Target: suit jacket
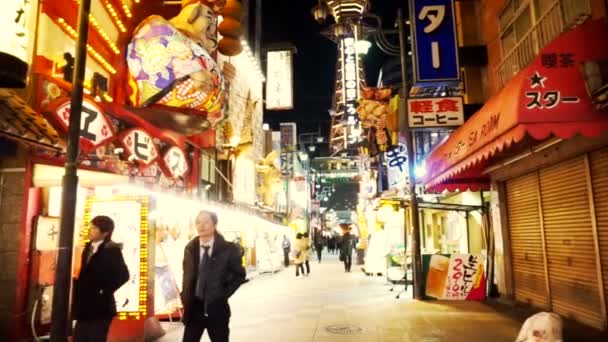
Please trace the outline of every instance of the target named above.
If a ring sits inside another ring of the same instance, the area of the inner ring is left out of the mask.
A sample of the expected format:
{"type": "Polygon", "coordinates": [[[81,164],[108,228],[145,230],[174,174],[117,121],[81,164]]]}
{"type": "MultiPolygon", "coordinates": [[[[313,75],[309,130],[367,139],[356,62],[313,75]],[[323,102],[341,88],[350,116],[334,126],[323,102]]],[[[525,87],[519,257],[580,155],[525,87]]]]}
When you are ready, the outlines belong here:
{"type": "Polygon", "coordinates": [[[84,321],[113,318],[116,314],[116,305],[114,296],[114,292],[129,280],[129,273],[126,265],[119,245],[111,241],[108,241],[101,244],[96,252],[88,263],[86,261],[92,249],[91,242],[86,244],[82,254],[82,265],[78,279],[74,283],[72,306],[72,313],[73,319],[84,321]]]}
{"type": "MultiPolygon", "coordinates": [[[[211,316],[230,316],[230,310],[227,299],[232,296],[241,285],[246,282],[246,274],[238,247],[233,243],[227,242],[220,234],[216,233],[211,255],[206,266],[205,274],[207,285],[203,311],[211,316]]],[[[200,311],[195,308],[195,293],[197,284],[199,265],[201,258],[201,250],[199,237],[196,237],[185,246],[183,265],[182,301],[184,308],[184,323],[188,323],[196,316],[195,312],[200,311]]]]}

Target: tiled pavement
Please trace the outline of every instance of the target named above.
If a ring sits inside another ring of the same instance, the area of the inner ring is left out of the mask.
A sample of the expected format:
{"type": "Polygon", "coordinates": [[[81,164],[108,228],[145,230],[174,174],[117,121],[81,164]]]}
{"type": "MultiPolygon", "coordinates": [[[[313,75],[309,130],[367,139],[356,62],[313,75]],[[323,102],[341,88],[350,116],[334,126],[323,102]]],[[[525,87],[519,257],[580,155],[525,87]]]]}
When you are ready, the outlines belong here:
{"type": "MultiPolygon", "coordinates": [[[[336,256],[323,255],[326,259],[320,265],[311,261],[311,276],[301,279],[295,279],[293,266],[273,275],[261,275],[242,287],[232,298],[231,341],[278,342],[375,341],[425,342],[448,341],[471,341],[514,342],[521,323],[496,312],[484,304],[475,302],[419,302],[411,300],[411,292],[403,295],[401,299],[395,299],[395,292],[389,292],[391,285],[385,285],[385,278],[365,276],[354,264],[352,273],[345,273],[336,256]]],[[[167,334],[158,341],[181,341],[183,329],[181,324],[165,325],[167,334]]],[[[209,341],[206,333],[202,341],[209,341]]]]}

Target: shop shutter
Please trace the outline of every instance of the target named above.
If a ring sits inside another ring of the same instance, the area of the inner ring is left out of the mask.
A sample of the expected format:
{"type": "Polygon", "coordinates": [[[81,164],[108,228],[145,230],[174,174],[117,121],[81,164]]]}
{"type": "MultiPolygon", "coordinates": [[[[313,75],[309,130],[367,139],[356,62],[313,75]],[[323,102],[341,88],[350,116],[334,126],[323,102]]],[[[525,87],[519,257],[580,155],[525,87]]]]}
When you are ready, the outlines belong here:
{"type": "Polygon", "coordinates": [[[536,172],[506,182],[507,205],[512,254],[512,263],[514,286],[516,300],[527,303],[540,308],[550,308],[546,286],[541,225],[538,198],[538,180],[536,172]]]}
{"type": "Polygon", "coordinates": [[[598,289],[596,262],[592,223],[584,157],[580,157],[563,162],[539,171],[542,206],[552,310],[561,315],[598,328],[603,325],[602,311],[598,289]]]}
{"type": "MultiPolygon", "coordinates": [[[[600,255],[600,260],[602,268],[604,299],[608,298],[608,147],[590,154],[590,162],[596,215],[600,255]]],[[[606,305],[606,303],[601,304],[606,305]]]]}

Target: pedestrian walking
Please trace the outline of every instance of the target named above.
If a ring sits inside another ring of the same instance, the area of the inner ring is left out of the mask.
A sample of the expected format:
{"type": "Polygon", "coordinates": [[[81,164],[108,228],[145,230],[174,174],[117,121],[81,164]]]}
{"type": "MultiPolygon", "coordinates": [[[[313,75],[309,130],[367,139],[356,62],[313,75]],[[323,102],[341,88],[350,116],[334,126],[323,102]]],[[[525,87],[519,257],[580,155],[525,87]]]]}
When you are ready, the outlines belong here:
{"type": "Polygon", "coordinates": [[[349,224],[341,224],[341,229],[342,227],[344,233],[341,240],[340,247],[340,253],[339,257],[344,263],[345,272],[351,272],[352,260],[352,255],[354,243],[354,237],[350,234],[351,228],[349,224]]]}
{"type": "Polygon", "coordinates": [[[310,259],[312,252],[312,242],[310,238],[309,239],[309,234],[310,233],[306,232],[303,235],[303,239],[305,242],[306,249],[305,252],[305,259],[304,263],[307,277],[310,273],[310,259]]]}
{"type": "Polygon", "coordinates": [[[214,212],[201,210],[195,220],[198,236],[189,242],[184,251],[183,270],[183,284],[182,301],[184,308],[184,314],[183,319],[185,326],[183,342],[199,342],[206,329],[212,342],[225,342],[229,340],[229,322],[231,314],[228,300],[246,280],[246,273],[243,266],[239,249],[235,244],[227,241],[217,231],[218,218],[214,212]]]}
{"type": "Polygon", "coordinates": [[[321,263],[322,256],[322,252],[324,247],[324,238],[321,232],[317,231],[315,234],[314,239],[314,247],[316,251],[319,264],[320,263],[321,263]]]}
{"type": "Polygon", "coordinates": [[[296,267],[296,277],[299,277],[301,271],[302,275],[304,275],[304,269],[303,265],[305,261],[306,243],[301,232],[296,234],[296,239],[294,251],[294,263],[296,267]]]}
{"type": "Polygon", "coordinates": [[[288,267],[289,265],[289,254],[291,250],[291,243],[289,239],[286,235],[283,236],[282,247],[284,255],[284,263],[285,267],[288,267]]]}
{"type": "Polygon", "coordinates": [[[96,216],[90,221],[89,234],[89,240],[83,249],[81,267],[78,278],[74,284],[72,307],[72,316],[76,321],[73,338],[73,342],[106,342],[109,328],[113,319],[117,312],[114,294],[129,278],[129,272],[124,260],[120,246],[111,240],[114,229],[114,221],[108,216],[96,216]]]}

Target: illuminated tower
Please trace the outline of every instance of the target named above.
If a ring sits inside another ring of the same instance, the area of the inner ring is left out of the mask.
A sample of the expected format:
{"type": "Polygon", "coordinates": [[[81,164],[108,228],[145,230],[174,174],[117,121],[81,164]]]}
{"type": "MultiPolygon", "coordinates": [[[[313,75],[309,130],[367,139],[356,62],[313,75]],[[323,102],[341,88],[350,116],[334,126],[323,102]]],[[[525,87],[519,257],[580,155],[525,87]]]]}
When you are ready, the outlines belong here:
{"type": "Polygon", "coordinates": [[[334,96],[332,104],[330,134],[329,141],[331,154],[350,148],[361,141],[361,128],[358,116],[356,112],[357,102],[360,96],[361,88],[365,84],[362,62],[358,53],[357,42],[367,34],[368,29],[361,24],[361,17],[367,9],[369,4],[369,0],[327,0],[321,1],[313,10],[316,21],[323,22],[328,13],[334,17],[335,23],[322,33],[336,43],[338,48],[338,59],[336,65],[336,78],[334,96]]]}

